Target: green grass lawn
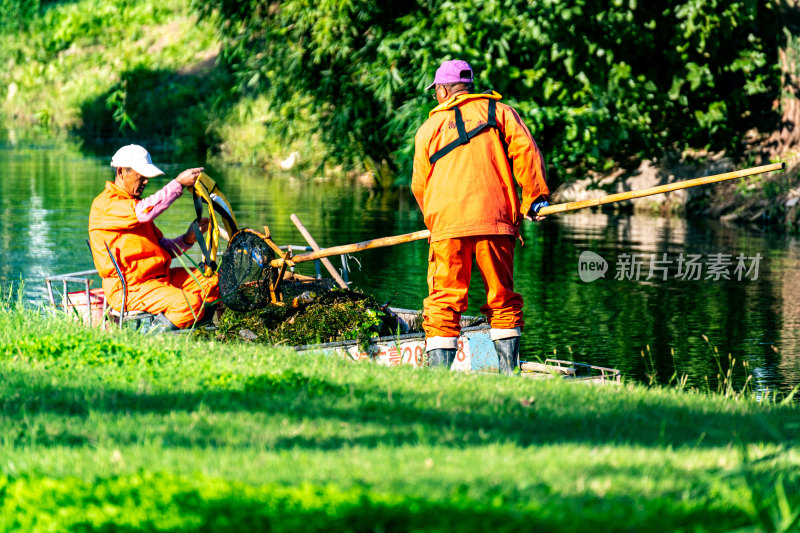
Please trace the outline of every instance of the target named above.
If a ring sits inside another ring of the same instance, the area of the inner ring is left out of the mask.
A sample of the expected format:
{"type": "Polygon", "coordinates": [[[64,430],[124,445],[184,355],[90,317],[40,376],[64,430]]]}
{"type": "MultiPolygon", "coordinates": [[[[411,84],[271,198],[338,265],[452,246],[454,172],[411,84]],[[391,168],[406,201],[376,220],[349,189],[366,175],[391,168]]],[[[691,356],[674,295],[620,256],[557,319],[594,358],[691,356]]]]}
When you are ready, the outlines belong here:
{"type": "Polygon", "coordinates": [[[724,531],[745,527],[776,531],[800,512],[800,456],[794,447],[800,437],[800,411],[795,407],[626,385],[619,387],[593,387],[559,382],[382,367],[261,346],[201,342],[178,336],[147,337],[120,330],[109,333],[11,308],[0,311],[0,531],[304,531],[308,530],[579,531],[724,531]]]}

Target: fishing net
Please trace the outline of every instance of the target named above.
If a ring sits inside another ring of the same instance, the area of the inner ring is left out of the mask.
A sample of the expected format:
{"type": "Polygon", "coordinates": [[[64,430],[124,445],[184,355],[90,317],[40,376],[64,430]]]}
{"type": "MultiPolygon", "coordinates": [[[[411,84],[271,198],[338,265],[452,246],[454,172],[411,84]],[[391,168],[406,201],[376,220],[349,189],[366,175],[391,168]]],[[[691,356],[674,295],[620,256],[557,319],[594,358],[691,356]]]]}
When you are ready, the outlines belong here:
{"type": "Polygon", "coordinates": [[[271,301],[270,294],[270,285],[277,274],[270,263],[276,256],[271,247],[267,244],[265,236],[248,228],[235,233],[222,257],[219,273],[219,284],[221,297],[226,307],[241,312],[246,312],[266,307],[271,301]]]}

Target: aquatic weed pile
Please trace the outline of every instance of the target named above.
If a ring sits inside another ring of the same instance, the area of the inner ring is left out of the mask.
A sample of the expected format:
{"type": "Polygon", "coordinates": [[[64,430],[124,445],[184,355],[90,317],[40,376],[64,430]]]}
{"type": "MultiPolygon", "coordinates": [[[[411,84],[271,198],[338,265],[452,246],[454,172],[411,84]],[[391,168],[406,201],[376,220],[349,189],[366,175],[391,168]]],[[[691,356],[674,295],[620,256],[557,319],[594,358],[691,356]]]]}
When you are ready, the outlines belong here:
{"type": "Polygon", "coordinates": [[[271,305],[266,308],[244,313],[227,309],[223,315],[214,336],[219,340],[248,340],[293,346],[355,339],[364,344],[369,338],[397,334],[400,327],[397,320],[372,296],[353,290],[333,289],[318,296],[314,293],[306,292],[281,306],[271,305]]]}

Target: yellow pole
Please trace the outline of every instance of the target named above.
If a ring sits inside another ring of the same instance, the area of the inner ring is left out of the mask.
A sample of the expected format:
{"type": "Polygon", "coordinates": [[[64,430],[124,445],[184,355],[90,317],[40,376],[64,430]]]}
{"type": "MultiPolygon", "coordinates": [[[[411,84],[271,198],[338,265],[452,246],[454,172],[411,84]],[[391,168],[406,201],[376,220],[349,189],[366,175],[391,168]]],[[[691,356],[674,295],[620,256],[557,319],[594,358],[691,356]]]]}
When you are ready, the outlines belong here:
{"type": "MultiPolygon", "coordinates": [[[[713,183],[749,176],[757,174],[785,169],[785,163],[781,162],[757,167],[684,181],[643,189],[614,194],[603,197],[577,202],[571,202],[544,207],[539,210],[538,215],[542,216],[638,198],[713,183]]],[[[430,233],[427,229],[411,233],[375,239],[353,244],[338,246],[295,256],[285,261],[290,265],[336,255],[356,252],[374,248],[390,246],[430,238],[430,233]]],[[[272,261],[271,265],[277,268],[283,265],[285,259],[279,258],[272,261]]]]}
{"type": "Polygon", "coordinates": [[[781,162],[722,174],[689,180],[643,189],[614,194],[603,197],[577,202],[572,202],[554,205],[541,208],[537,214],[542,216],[622,201],[649,196],[692,187],[734,179],[767,172],[785,169],[785,163],[781,162]]]}

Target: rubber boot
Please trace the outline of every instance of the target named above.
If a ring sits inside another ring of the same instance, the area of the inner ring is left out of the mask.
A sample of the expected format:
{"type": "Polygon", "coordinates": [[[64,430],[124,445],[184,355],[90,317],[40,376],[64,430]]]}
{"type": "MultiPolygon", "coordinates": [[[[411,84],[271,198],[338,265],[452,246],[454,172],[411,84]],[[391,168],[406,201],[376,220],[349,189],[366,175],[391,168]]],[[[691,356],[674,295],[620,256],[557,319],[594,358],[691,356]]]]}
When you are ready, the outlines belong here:
{"type": "Polygon", "coordinates": [[[170,321],[163,313],[159,313],[153,320],[151,326],[149,330],[150,333],[158,333],[178,330],[179,328],[170,321]]]}
{"type": "Polygon", "coordinates": [[[511,375],[519,368],[519,352],[520,338],[519,336],[496,340],[495,339],[494,344],[499,360],[499,370],[500,374],[511,375]]]}
{"type": "Polygon", "coordinates": [[[218,324],[218,319],[215,324],[215,318],[217,314],[219,309],[221,308],[221,304],[214,304],[216,305],[211,305],[205,308],[203,316],[196,322],[195,327],[199,327],[204,326],[211,324],[216,325],[218,324]]]}
{"type": "Polygon", "coordinates": [[[457,350],[455,349],[443,349],[432,349],[427,352],[428,358],[428,366],[432,368],[436,367],[440,367],[449,369],[455,359],[457,350]]]}

